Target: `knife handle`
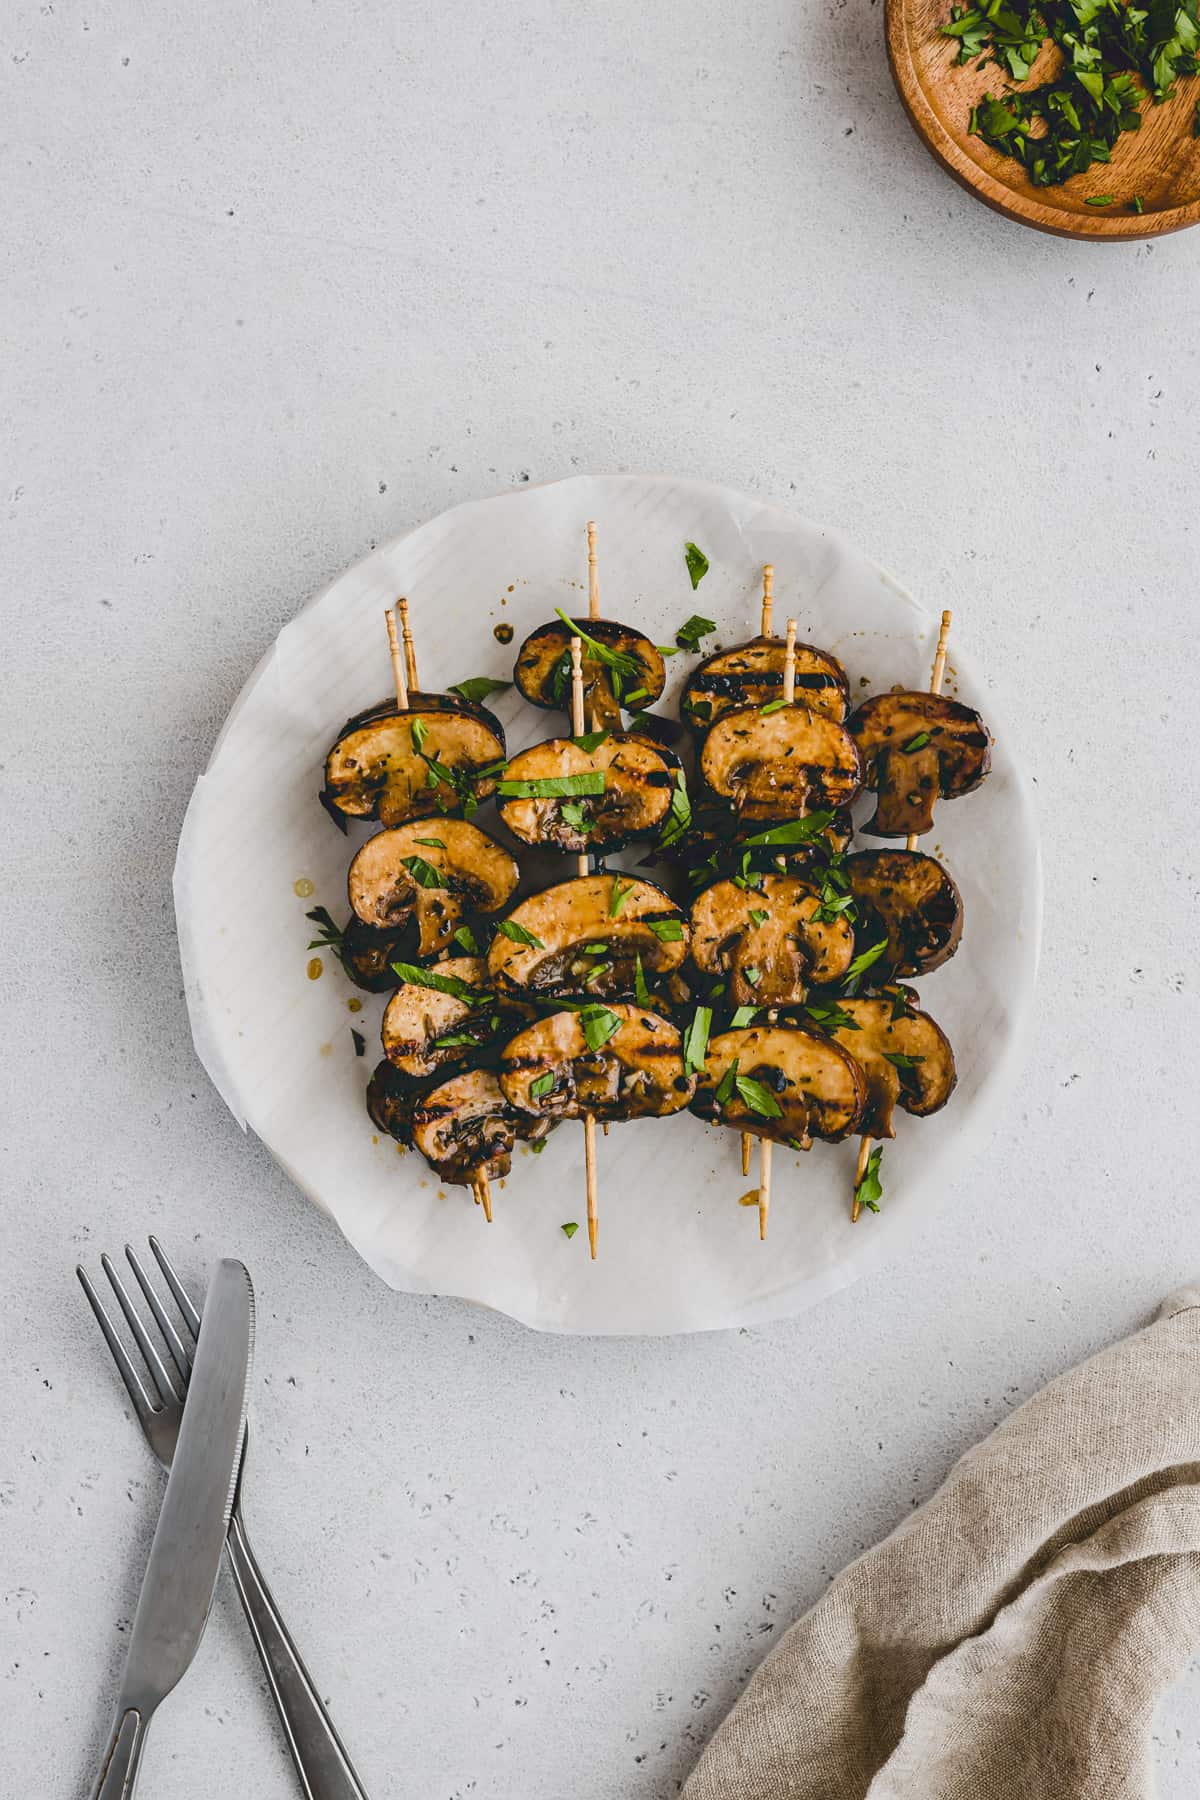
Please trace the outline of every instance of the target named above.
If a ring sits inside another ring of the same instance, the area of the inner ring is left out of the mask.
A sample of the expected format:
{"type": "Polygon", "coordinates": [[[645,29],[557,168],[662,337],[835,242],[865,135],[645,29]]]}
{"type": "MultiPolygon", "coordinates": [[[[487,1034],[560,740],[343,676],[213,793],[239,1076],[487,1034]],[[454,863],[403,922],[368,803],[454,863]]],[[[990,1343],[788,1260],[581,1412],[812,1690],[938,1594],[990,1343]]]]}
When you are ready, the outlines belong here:
{"type": "MultiPolygon", "coordinates": [[[[282,1618],[251,1549],[238,1504],[231,1518],[227,1547],[234,1579],[284,1730],[306,1800],[367,1800],[366,1794],[282,1618]]],[[[107,1793],[96,1800],[109,1800],[107,1793]]]]}
{"type": "Polygon", "coordinates": [[[136,1782],[149,1719],[134,1708],[119,1708],[102,1761],[100,1775],[94,1793],[94,1800],[131,1800],[136,1782]]]}

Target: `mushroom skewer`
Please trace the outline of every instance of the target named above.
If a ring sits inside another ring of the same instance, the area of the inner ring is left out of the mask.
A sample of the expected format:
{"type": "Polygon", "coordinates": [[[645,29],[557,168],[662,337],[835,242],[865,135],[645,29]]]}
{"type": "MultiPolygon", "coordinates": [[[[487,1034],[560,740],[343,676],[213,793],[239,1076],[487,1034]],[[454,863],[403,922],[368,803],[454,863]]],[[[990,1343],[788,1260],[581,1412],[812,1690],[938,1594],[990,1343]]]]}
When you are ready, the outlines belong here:
{"type": "MultiPolygon", "coordinates": [[[[586,1210],[590,1257],[595,1261],[597,1250],[598,1204],[595,1116],[590,1110],[583,1115],[585,1158],[586,1210]]],[[[572,732],[575,737],[582,737],[585,731],[582,667],[582,640],[576,635],[570,642],[571,668],[572,732]]],[[[587,528],[589,576],[589,619],[598,617],[599,599],[595,547],[595,526],[590,521],[587,528]]],[[[586,878],[591,872],[589,853],[579,853],[577,860],[577,874],[586,878]]]]}
{"type": "MultiPolygon", "coordinates": [[[[770,1137],[760,1136],[760,1176],[758,1188],[758,1212],[760,1241],[765,1240],[770,1206],[773,1147],[770,1137]]],[[[795,646],[797,623],[793,617],[787,620],[782,699],[785,705],[793,704],[795,692],[795,646]]],[[[745,1167],[745,1137],[743,1133],[743,1166],[745,1167]]],[[[764,594],[764,612],[768,599],[764,594]]]]}
{"type": "MultiPolygon", "coordinates": [[[[872,1155],[872,1134],[866,1131],[861,1137],[854,1178],[851,1212],[851,1223],[857,1222],[862,1208],[864,1188],[872,1155]]],[[[948,635],[952,620],[951,610],[947,609],[942,613],[929,687],[930,694],[938,698],[941,694],[947,653],[948,635]]],[[[970,770],[973,781],[980,779],[987,771],[987,733],[983,731],[982,757],[976,759],[979,768],[970,770]]],[[[906,836],[906,851],[915,852],[920,833],[911,830],[906,836]]],[[[882,787],[888,778],[882,773],[875,777],[882,787]]],[[[940,755],[935,749],[932,758],[936,765],[940,755]]],[[[932,818],[932,797],[928,801],[929,817],[932,818]]],[[[903,754],[906,747],[902,744],[896,747],[903,754]]],[[[980,728],[983,723],[972,715],[980,728]]],[[[926,744],[930,735],[927,731],[924,736],[926,744]]],[[[939,778],[935,778],[935,795],[939,778]]]]}

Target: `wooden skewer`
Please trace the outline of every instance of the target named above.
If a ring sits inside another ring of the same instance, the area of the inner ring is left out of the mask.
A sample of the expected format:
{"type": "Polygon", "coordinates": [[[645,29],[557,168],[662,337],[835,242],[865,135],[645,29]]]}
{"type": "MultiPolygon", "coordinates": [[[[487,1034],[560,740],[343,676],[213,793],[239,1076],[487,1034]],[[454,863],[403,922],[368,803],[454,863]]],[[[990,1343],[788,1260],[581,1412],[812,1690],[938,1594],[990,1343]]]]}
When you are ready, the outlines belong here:
{"type": "Polygon", "coordinates": [[[392,609],[388,609],[385,614],[397,705],[399,710],[403,712],[409,710],[409,692],[404,663],[396,626],[396,620],[392,609]]]}
{"type": "Polygon", "coordinates": [[[489,1179],[486,1174],[481,1174],[474,1185],[475,1197],[482,1205],[486,1221],[490,1224],[493,1218],[491,1204],[489,1179]]]}
{"type": "MultiPolygon", "coordinates": [[[[764,1135],[760,1140],[760,1177],[758,1189],[758,1206],[760,1239],[765,1241],[770,1204],[773,1146],[772,1141],[764,1135]]],[[[783,699],[786,704],[793,704],[795,695],[795,646],[798,622],[793,618],[787,620],[783,685],[783,699]]]]}
{"type": "Polygon", "coordinates": [[[594,521],[589,521],[586,527],[587,541],[589,598],[589,620],[595,620],[600,618],[599,581],[596,548],[596,526],[594,521]]]}
{"type": "MultiPolygon", "coordinates": [[[[585,1113],[584,1121],[587,1222],[591,1259],[596,1259],[598,1211],[597,1194],[596,1147],[595,1118],[585,1113]]],[[[574,736],[584,736],[585,722],[582,669],[582,639],[573,636],[570,642],[572,674],[572,731],[574,736]]],[[[590,587],[595,588],[594,561],[594,524],[588,524],[589,576],[590,587]]],[[[585,851],[577,857],[577,872],[580,877],[590,874],[590,857],[585,851]]]]}
{"type": "MultiPolygon", "coordinates": [[[[770,564],[765,564],[762,573],[762,590],[760,635],[765,638],[772,636],[773,588],[774,567],[770,564]]],[[[743,1177],[747,1177],[750,1171],[753,1143],[753,1134],[744,1131],[741,1135],[741,1169],[743,1177]]]]}
{"type": "Polygon", "coordinates": [[[407,598],[402,597],[397,602],[400,618],[408,685],[410,689],[417,689],[419,685],[414,642],[409,622],[409,604],[407,598]]]}
{"type": "MultiPolygon", "coordinates": [[[[936,695],[941,693],[946,661],[948,636],[952,620],[952,612],[947,608],[942,614],[939,632],[931,674],[929,692],[936,695]]],[[[862,1135],[854,1179],[854,1195],[851,1211],[851,1222],[857,1222],[861,1211],[858,1190],[866,1173],[872,1147],[872,1140],[869,1135],[862,1135]]],[[[906,837],[906,849],[911,852],[918,847],[918,834],[912,833],[906,837]]]]}

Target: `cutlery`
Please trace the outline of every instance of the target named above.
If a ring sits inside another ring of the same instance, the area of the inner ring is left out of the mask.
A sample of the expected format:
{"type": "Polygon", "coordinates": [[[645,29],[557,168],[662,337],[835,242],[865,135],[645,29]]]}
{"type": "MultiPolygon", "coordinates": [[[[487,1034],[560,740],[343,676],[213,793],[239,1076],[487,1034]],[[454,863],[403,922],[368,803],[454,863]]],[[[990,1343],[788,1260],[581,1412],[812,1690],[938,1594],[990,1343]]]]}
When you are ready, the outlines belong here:
{"type": "Polygon", "coordinates": [[[137,1607],[113,1725],[94,1792],[95,1800],[131,1800],[150,1719],[187,1670],[199,1644],[210,1609],[231,1512],[242,1449],[253,1338],[253,1292],[243,1264],[226,1258],[214,1270],[195,1352],[189,1402],[183,1411],[172,1465],[137,1607]]]}
{"type": "MultiPolygon", "coordinates": [[[[227,1549],[235,1584],[257,1648],[306,1800],[367,1800],[366,1793],[285,1624],[251,1548],[242,1515],[241,1483],[246,1451],[244,1445],[229,1527],[227,1549]]],[[[153,1452],[166,1469],[172,1467],[193,1363],[192,1345],[200,1330],[201,1316],[156,1237],[149,1244],[183,1323],[182,1337],[134,1250],[126,1245],[126,1255],[174,1369],[171,1373],[110,1258],[102,1256],[101,1263],[154,1384],[155,1397],[152,1401],[104,1306],[82,1267],[77,1272],[153,1452]]]]}

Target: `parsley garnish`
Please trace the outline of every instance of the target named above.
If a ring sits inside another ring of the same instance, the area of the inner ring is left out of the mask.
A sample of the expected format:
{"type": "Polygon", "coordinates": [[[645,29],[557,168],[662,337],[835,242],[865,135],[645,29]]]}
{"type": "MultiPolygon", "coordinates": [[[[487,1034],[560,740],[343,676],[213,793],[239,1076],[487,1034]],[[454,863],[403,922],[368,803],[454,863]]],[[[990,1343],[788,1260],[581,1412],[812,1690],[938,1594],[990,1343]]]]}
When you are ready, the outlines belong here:
{"type": "Polygon", "coordinates": [[[428,729],[422,720],[418,717],[412,720],[411,727],[411,738],[413,747],[418,755],[422,754],[424,745],[428,737],[428,729]]]}
{"type": "Polygon", "coordinates": [[[646,982],[640,954],[636,954],[635,959],[635,998],[640,1006],[647,1008],[651,1005],[651,996],[646,982]]]}
{"type": "Polygon", "coordinates": [[[308,944],[307,950],[328,947],[340,956],[344,937],[344,933],[324,907],[318,906],[306,913],[305,917],[321,928],[319,937],[308,944]]]}
{"type": "Polygon", "coordinates": [[[459,977],[440,975],[434,970],[429,970],[406,962],[396,962],[391,965],[401,982],[424,987],[447,994],[458,999],[478,1004],[485,1003],[492,997],[487,993],[473,988],[459,977]]]}
{"type": "Polygon", "coordinates": [[[687,1073],[703,1071],[712,1019],[712,1008],[705,1006],[697,1006],[683,1041],[683,1062],[687,1073]]]}
{"type": "Polygon", "coordinates": [[[720,1107],[727,1105],[733,1094],[738,1077],[739,1059],[734,1058],[719,1082],[714,1095],[715,1104],[720,1107]]]}
{"type": "Polygon", "coordinates": [[[922,1064],[926,1059],[922,1056],[917,1056],[900,1053],[891,1053],[883,1052],[885,1059],[899,1069],[903,1070],[910,1069],[922,1064]]]}
{"type": "Polygon", "coordinates": [[[763,1084],[755,1080],[738,1075],[735,1079],[736,1091],[744,1103],[760,1116],[770,1118],[782,1117],[782,1109],[775,1098],[763,1084]]]}
{"type": "Polygon", "coordinates": [[[635,883],[631,880],[623,889],[619,876],[614,874],[609,906],[609,917],[614,918],[618,917],[630,894],[634,891],[635,883]]]}
{"type": "Polygon", "coordinates": [[[422,857],[414,855],[400,859],[403,866],[407,868],[418,885],[427,889],[443,889],[446,885],[443,873],[422,857]]]}
{"type": "Polygon", "coordinates": [[[652,920],[646,921],[653,934],[662,942],[677,942],[682,941],[684,936],[682,922],[678,919],[652,920]]]}
{"type": "Polygon", "coordinates": [[[743,979],[753,987],[757,987],[761,980],[761,971],[755,967],[747,967],[742,970],[743,979]]]}
{"type": "MultiPolygon", "coordinates": [[[[709,559],[695,543],[688,541],[685,545],[685,562],[693,590],[697,589],[700,582],[708,572],[710,567],[709,559]]],[[[714,626],[709,628],[716,630],[714,626]]]]}
{"type": "Polygon", "coordinates": [[[600,1005],[590,1005],[579,1012],[579,1020],[586,1044],[591,1051],[598,1051],[617,1033],[622,1023],[620,1016],[600,1005]]]}
{"type": "Polygon", "coordinates": [[[551,1093],[555,1085],[555,1079],[553,1073],[547,1072],[535,1078],[530,1084],[528,1091],[530,1099],[539,1100],[551,1093]]]}
{"type": "Polygon", "coordinates": [[[805,1013],[815,1023],[829,1030],[860,1030],[861,1027],[854,1018],[836,1003],[828,1002],[810,1002],[804,1006],[805,1013]]]}
{"type": "Polygon", "coordinates": [[[599,770],[570,775],[523,780],[500,780],[496,793],[503,798],[554,798],[602,794],[606,786],[606,771],[599,770]]]}
{"type": "Polygon", "coordinates": [[[862,952],[852,960],[846,971],[845,978],[846,983],[857,979],[879,960],[887,948],[886,937],[862,952]]]}
{"type": "Polygon", "coordinates": [[[686,785],[686,780],[682,767],[674,770],[675,780],[668,819],[661,835],[660,842],[663,847],[668,847],[678,841],[690,828],[692,821],[692,811],[686,785]]]}
{"type": "Polygon", "coordinates": [[[538,937],[522,925],[512,919],[504,919],[497,923],[496,929],[499,934],[517,944],[538,949],[544,949],[545,945],[538,937]]]}
{"type": "Polygon", "coordinates": [[[758,928],[762,926],[770,916],[768,912],[757,909],[750,909],[749,916],[752,926],[758,928]]]}
{"type": "Polygon", "coordinates": [[[730,1029],[738,1029],[747,1027],[753,1023],[759,1008],[752,1006],[739,1006],[735,1011],[730,1022],[730,1029]]]}
{"type": "Polygon", "coordinates": [[[565,800],[559,810],[564,823],[577,833],[585,835],[591,830],[593,822],[582,805],[575,801],[565,800]]]}
{"type": "Polygon", "coordinates": [[[788,702],[783,699],[777,699],[761,706],[759,709],[760,716],[769,716],[776,713],[785,708],[788,702]]]}
{"type": "MultiPolygon", "coordinates": [[[[562,1223],[560,1229],[568,1240],[572,1238],[579,1228],[578,1223],[574,1221],[562,1223]]],[[[541,1150],[544,1146],[544,1140],[532,1146],[536,1150],[541,1150]]]]}
{"type": "Polygon", "coordinates": [[[475,677],[456,684],[452,684],[449,691],[455,693],[469,703],[479,704],[495,693],[508,690],[512,684],[506,681],[500,681],[485,677],[475,677]]]}
{"type": "Polygon", "coordinates": [[[902,746],[902,751],[906,754],[915,752],[927,746],[931,740],[930,734],[926,729],[915,735],[911,740],[902,746]]]}
{"type": "Polygon", "coordinates": [[[608,730],[599,730],[577,736],[571,739],[575,746],[588,753],[592,752],[609,738],[610,734],[608,730]]]}
{"type": "Polygon", "coordinates": [[[806,817],[770,827],[764,831],[745,838],[742,843],[750,847],[768,845],[792,845],[810,842],[819,837],[833,821],[834,815],[831,810],[816,811],[806,817]]]}
{"type": "Polygon", "coordinates": [[[466,925],[462,925],[454,932],[452,941],[457,944],[470,956],[480,956],[481,950],[470,927],[466,925]]]}
{"type": "Polygon", "coordinates": [[[702,639],[716,631],[717,627],[715,622],[700,615],[693,614],[676,633],[676,643],[679,648],[692,654],[699,654],[702,639]]]}
{"type": "Polygon", "coordinates": [[[434,847],[445,850],[446,846],[444,841],[437,838],[418,838],[413,841],[425,847],[434,847]]]}
{"type": "MultiPolygon", "coordinates": [[[[605,665],[617,678],[635,679],[643,672],[637,659],[625,652],[614,650],[591,636],[561,608],[555,608],[557,615],[568,628],[572,636],[577,636],[590,651],[593,657],[605,665]]],[[[568,654],[567,666],[570,671],[570,659],[568,654]]]]}
{"type": "Polygon", "coordinates": [[[880,1210],[878,1202],[882,1195],[882,1187],[879,1173],[882,1159],[883,1148],[881,1144],[871,1151],[863,1176],[856,1186],[854,1192],[854,1201],[856,1206],[865,1207],[877,1214],[880,1210]]]}

